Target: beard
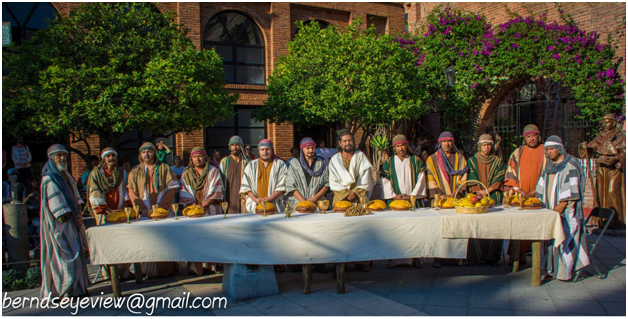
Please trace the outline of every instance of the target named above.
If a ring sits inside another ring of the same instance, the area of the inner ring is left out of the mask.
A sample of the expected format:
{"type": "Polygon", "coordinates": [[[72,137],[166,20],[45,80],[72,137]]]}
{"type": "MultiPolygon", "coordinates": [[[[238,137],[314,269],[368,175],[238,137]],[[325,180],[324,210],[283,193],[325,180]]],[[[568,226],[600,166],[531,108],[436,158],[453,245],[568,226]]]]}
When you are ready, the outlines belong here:
{"type": "Polygon", "coordinates": [[[348,145],[343,148],[343,151],[346,153],[350,153],[355,151],[355,147],[352,145],[348,145]]]}
{"type": "Polygon", "coordinates": [[[58,163],[59,164],[55,164],[57,168],[60,172],[66,171],[67,169],[67,165],[66,163],[62,164],[58,163]]]}

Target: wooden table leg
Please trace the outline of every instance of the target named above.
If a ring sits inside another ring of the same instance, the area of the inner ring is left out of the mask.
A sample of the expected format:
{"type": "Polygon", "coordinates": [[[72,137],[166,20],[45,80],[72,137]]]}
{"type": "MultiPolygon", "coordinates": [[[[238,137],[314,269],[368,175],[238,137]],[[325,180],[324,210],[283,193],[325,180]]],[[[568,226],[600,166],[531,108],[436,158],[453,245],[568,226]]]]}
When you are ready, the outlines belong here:
{"type": "Polygon", "coordinates": [[[532,244],[532,286],[540,286],[541,284],[541,241],[533,241],[532,244]]]}
{"type": "Polygon", "coordinates": [[[110,273],[113,293],[113,297],[117,298],[121,297],[120,281],[117,268],[117,265],[110,265],[109,267],[110,273]]]}
{"type": "Polygon", "coordinates": [[[512,248],[513,248],[511,253],[510,256],[513,262],[513,266],[512,271],[513,273],[518,272],[520,260],[520,241],[518,240],[512,240],[512,248]]]}
{"type": "Polygon", "coordinates": [[[303,294],[310,294],[311,277],[312,269],[312,264],[302,265],[303,280],[304,282],[303,294]]]}
{"type": "Polygon", "coordinates": [[[337,289],[337,293],[340,294],[344,294],[345,292],[344,273],[345,275],[345,263],[339,263],[337,264],[336,265],[336,273],[337,289]]]}
{"type": "Polygon", "coordinates": [[[134,263],[134,267],[135,277],[136,284],[142,284],[143,282],[143,275],[142,270],[141,263],[134,263]]]}

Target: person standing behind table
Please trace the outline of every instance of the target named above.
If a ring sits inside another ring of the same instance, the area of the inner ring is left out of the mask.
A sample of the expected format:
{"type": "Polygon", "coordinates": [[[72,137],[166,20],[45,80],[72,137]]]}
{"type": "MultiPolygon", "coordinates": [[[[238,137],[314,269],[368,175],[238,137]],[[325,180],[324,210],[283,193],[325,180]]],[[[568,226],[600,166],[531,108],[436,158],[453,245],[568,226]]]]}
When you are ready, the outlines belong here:
{"type": "MultiPolygon", "coordinates": [[[[460,195],[464,190],[461,186],[457,194],[456,192],[460,185],[467,180],[468,170],[467,161],[455,146],[455,141],[452,133],[445,131],[440,134],[438,141],[437,150],[434,154],[429,156],[426,162],[427,170],[428,196],[432,202],[437,194],[443,197],[455,198],[460,195]]],[[[442,262],[449,259],[434,258],[433,267],[438,268],[442,267],[442,262]]]]}
{"type": "Polygon", "coordinates": [[[275,206],[278,212],[283,212],[283,195],[286,189],[285,182],[287,169],[283,160],[274,157],[273,143],[269,140],[265,139],[259,142],[258,147],[260,158],[252,161],[245,168],[241,183],[240,194],[246,196],[246,208],[249,213],[255,213],[257,205],[264,201],[271,203],[275,206]]]}
{"type": "MultiPolygon", "coordinates": [[[[139,164],[132,169],[128,177],[127,185],[129,197],[133,204],[137,206],[140,214],[144,216],[148,217],[153,205],[158,205],[161,209],[169,210],[173,201],[175,194],[179,189],[179,183],[171,168],[167,165],[157,160],[156,154],[157,150],[152,143],[146,142],[139,149],[139,164]]],[[[148,277],[170,276],[175,273],[177,268],[175,262],[148,262],[142,264],[142,269],[148,277]]]]}
{"type": "MultiPolygon", "coordinates": [[[[487,201],[494,200],[496,205],[501,205],[503,198],[503,191],[504,177],[506,168],[499,156],[495,155],[493,146],[494,142],[490,134],[482,134],[479,139],[478,144],[478,152],[467,161],[469,169],[468,181],[479,181],[487,187],[488,192],[481,185],[474,183],[469,183],[469,190],[475,194],[485,196],[487,201]],[[488,199],[488,193],[491,195],[488,199]]],[[[502,244],[502,239],[471,239],[468,243],[467,258],[469,266],[474,266],[478,264],[480,260],[486,260],[488,264],[494,267],[499,267],[499,260],[501,256],[502,244]],[[480,250],[480,255],[476,254],[478,249],[480,250]]]]}
{"type": "Polygon", "coordinates": [[[244,147],[242,139],[237,135],[231,137],[229,141],[229,147],[231,154],[223,158],[220,163],[220,169],[223,183],[224,201],[229,202],[228,214],[235,214],[246,213],[245,208],[242,204],[240,193],[242,178],[245,168],[251,160],[243,151],[244,147]]]}
{"type": "MultiPolygon", "coordinates": [[[[382,164],[381,174],[384,196],[387,200],[389,205],[394,200],[404,200],[409,201],[411,196],[416,196],[417,200],[416,204],[421,205],[422,199],[427,196],[425,175],[426,167],[422,160],[414,154],[405,136],[403,135],[398,135],[393,138],[393,147],[395,155],[382,164]]],[[[423,268],[421,258],[412,258],[410,259],[400,259],[388,260],[387,268],[392,268],[399,265],[406,264],[411,264],[418,268],[423,268]]]]}
{"type": "MultiPolygon", "coordinates": [[[[358,202],[360,197],[364,197],[367,202],[374,185],[372,174],[373,167],[364,153],[355,149],[355,143],[353,135],[347,130],[339,131],[338,138],[338,144],[339,152],[332,157],[329,163],[329,185],[334,194],[332,207],[338,202],[344,200],[354,202],[358,202]]],[[[354,262],[355,269],[366,272],[370,271],[369,265],[373,261],[354,262]]]]}
{"type": "MultiPolygon", "coordinates": [[[[528,198],[534,197],[536,192],[535,188],[541,175],[542,170],[546,163],[546,159],[544,147],[541,140],[540,132],[537,126],[532,123],[524,127],[523,134],[523,145],[513,151],[509,158],[505,178],[505,185],[511,187],[516,193],[528,198]]],[[[519,258],[521,266],[527,264],[526,252],[531,251],[532,245],[532,241],[524,240],[520,240],[520,254],[519,258]]],[[[513,241],[510,241],[509,248],[509,252],[514,252],[513,241]]],[[[513,260],[513,256],[509,256],[510,264],[513,260]]]]}

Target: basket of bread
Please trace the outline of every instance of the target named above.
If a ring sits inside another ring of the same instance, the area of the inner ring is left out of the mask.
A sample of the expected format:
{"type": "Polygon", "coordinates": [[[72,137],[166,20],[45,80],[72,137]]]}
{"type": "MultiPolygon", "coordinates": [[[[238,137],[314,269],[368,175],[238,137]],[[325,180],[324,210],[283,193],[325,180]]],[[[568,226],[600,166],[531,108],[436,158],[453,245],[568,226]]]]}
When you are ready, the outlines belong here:
{"type": "Polygon", "coordinates": [[[465,181],[458,186],[456,193],[457,194],[461,187],[466,184],[470,182],[478,184],[482,186],[487,192],[487,196],[482,197],[472,193],[470,193],[465,197],[460,199],[454,200],[454,204],[456,212],[462,214],[482,214],[486,213],[491,204],[490,198],[490,194],[486,186],[482,183],[478,181],[465,181]]]}
{"type": "Polygon", "coordinates": [[[277,209],[275,205],[271,203],[266,201],[263,201],[257,205],[256,208],[256,214],[265,215],[271,215],[276,213],[277,209]]]}
{"type": "Polygon", "coordinates": [[[411,209],[412,207],[411,203],[409,201],[405,200],[395,200],[390,203],[390,209],[396,211],[406,211],[411,209]]]}
{"type": "MultiPolygon", "coordinates": [[[[124,210],[115,210],[106,215],[105,219],[107,223],[123,223],[127,222],[127,216],[124,210]]],[[[131,209],[131,213],[130,214],[129,219],[134,220],[137,218],[137,214],[135,210],[131,209]]]]}
{"type": "Polygon", "coordinates": [[[192,204],[184,209],[183,211],[183,215],[191,218],[195,218],[205,216],[206,212],[204,208],[198,205],[194,204],[192,204]]]}
{"type": "Polygon", "coordinates": [[[317,208],[317,206],[313,203],[309,201],[305,200],[307,201],[302,201],[297,204],[296,207],[296,211],[300,213],[312,213],[316,212],[317,208]]]}
{"type": "Polygon", "coordinates": [[[382,211],[386,209],[386,204],[384,201],[380,200],[370,200],[366,205],[366,209],[371,212],[376,211],[382,211]]]}

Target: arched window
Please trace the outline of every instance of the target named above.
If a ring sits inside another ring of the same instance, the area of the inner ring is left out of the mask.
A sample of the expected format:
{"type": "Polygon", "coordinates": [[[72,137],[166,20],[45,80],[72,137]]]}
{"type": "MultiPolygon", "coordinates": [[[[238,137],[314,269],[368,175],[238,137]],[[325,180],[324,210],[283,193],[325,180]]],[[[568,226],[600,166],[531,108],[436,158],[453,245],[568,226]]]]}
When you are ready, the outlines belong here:
{"type": "Polygon", "coordinates": [[[225,74],[224,79],[227,83],[248,84],[265,84],[265,65],[264,42],[262,32],[255,22],[250,18],[240,13],[231,11],[225,11],[217,14],[211,18],[206,27],[204,33],[204,48],[209,49],[215,48],[216,52],[223,58],[225,74]]]}
{"type": "Polygon", "coordinates": [[[45,29],[49,26],[48,22],[54,20],[57,10],[49,3],[25,2],[3,2],[2,6],[3,8],[3,22],[9,21],[11,24],[13,42],[19,42],[33,36],[35,32],[41,29],[45,29]]]}

